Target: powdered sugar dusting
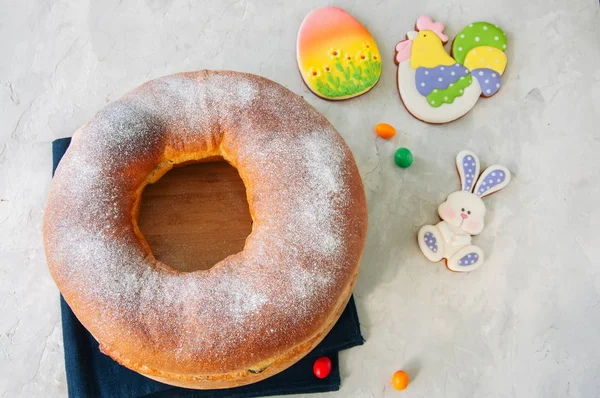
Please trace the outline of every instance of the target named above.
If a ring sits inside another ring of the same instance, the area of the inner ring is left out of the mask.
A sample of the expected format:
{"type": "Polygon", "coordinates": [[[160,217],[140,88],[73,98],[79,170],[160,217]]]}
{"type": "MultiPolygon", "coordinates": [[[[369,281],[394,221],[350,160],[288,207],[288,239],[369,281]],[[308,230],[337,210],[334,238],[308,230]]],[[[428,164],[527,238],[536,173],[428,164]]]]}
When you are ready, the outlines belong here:
{"type": "Polygon", "coordinates": [[[93,310],[82,321],[99,341],[135,362],[138,353],[160,351],[163,359],[182,372],[224,372],[251,365],[303,341],[316,332],[333,309],[339,294],[352,280],[361,251],[349,250],[363,244],[366,216],[362,191],[359,196],[350,187],[359,179],[351,154],[342,139],[322,116],[294,94],[271,82],[246,74],[201,72],[166,77],[146,84],[100,112],[74,140],[57,171],[47,209],[45,242],[52,273],[68,301],[93,310]],[[161,160],[166,147],[221,151],[240,171],[249,187],[249,200],[256,223],[243,252],[230,256],[209,270],[180,274],[156,262],[137,238],[130,217],[135,198],[133,194],[161,160]]]}
{"type": "Polygon", "coordinates": [[[257,90],[254,84],[248,80],[232,80],[228,75],[217,75],[213,77],[214,84],[211,87],[211,92],[221,101],[223,101],[229,105],[233,105],[239,107],[245,107],[254,99],[257,93],[257,90]]]}
{"type": "Polygon", "coordinates": [[[229,310],[229,314],[236,324],[242,323],[247,315],[256,312],[267,302],[268,298],[265,293],[259,291],[248,284],[244,283],[244,280],[239,278],[220,278],[217,282],[217,289],[220,289],[224,292],[228,292],[230,296],[228,310],[229,310]]]}
{"type": "MultiPolygon", "coordinates": [[[[338,209],[346,204],[347,194],[340,186],[343,154],[335,141],[324,129],[297,136],[276,135],[260,149],[249,147],[254,163],[273,179],[280,179],[287,182],[286,190],[276,187],[278,199],[272,203],[276,206],[282,201],[289,201],[293,203],[288,212],[280,218],[281,229],[300,247],[308,247],[317,254],[333,257],[339,252],[343,236],[336,227],[339,223],[335,216],[338,209]]],[[[270,214],[278,209],[266,206],[265,213],[270,214]]]]}

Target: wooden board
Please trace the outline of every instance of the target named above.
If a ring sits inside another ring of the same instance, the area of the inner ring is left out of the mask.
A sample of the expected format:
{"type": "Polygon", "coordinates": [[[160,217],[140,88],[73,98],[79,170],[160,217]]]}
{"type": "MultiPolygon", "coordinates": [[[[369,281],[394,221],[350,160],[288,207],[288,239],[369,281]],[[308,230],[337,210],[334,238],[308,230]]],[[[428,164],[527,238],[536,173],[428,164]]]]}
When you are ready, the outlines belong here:
{"type": "Polygon", "coordinates": [[[210,268],[222,259],[243,249],[245,240],[250,233],[252,223],[247,202],[245,187],[236,169],[225,162],[214,162],[193,164],[173,169],[154,184],[147,186],[143,193],[140,210],[139,227],[157,259],[178,270],[191,271],[210,268]]]}

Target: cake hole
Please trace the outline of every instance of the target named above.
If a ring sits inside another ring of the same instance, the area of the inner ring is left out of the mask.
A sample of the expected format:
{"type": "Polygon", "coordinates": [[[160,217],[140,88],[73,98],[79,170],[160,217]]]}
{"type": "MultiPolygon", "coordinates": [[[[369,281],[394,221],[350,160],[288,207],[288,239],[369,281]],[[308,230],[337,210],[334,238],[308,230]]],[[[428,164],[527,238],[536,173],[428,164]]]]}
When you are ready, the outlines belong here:
{"type": "Polygon", "coordinates": [[[144,190],[141,201],[138,225],[155,258],[174,269],[185,272],[209,269],[228,256],[239,252],[243,249],[246,239],[251,232],[252,222],[247,201],[245,185],[236,169],[223,160],[209,163],[196,163],[174,168],[153,184],[148,185],[144,190]]]}

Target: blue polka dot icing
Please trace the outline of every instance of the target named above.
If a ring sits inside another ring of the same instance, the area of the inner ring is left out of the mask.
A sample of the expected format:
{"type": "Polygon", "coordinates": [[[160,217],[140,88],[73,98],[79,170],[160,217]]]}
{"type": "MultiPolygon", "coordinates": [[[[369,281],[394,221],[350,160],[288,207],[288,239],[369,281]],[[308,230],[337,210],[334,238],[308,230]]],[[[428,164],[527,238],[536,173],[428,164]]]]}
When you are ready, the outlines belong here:
{"type": "Polygon", "coordinates": [[[437,241],[433,234],[431,232],[427,232],[424,236],[426,245],[431,251],[435,253],[438,250],[437,241]]]}
{"type": "Polygon", "coordinates": [[[497,185],[502,183],[506,179],[506,175],[504,171],[500,170],[494,170],[481,177],[483,178],[479,187],[476,193],[478,196],[482,196],[483,194],[497,185]]]}
{"type": "Polygon", "coordinates": [[[464,78],[470,72],[459,64],[456,64],[451,66],[440,66],[433,68],[429,68],[421,67],[417,68],[415,77],[416,87],[419,93],[425,97],[435,90],[444,90],[457,81],[462,77],[464,78]]]}
{"type": "Polygon", "coordinates": [[[491,69],[485,68],[481,68],[473,71],[473,76],[475,76],[479,83],[481,88],[482,94],[485,97],[489,97],[495,94],[499,90],[501,83],[501,78],[499,74],[495,71],[491,69]]]}
{"type": "Polygon", "coordinates": [[[475,264],[479,259],[479,257],[477,253],[469,253],[460,259],[458,263],[461,266],[469,266],[475,264]]]}
{"type": "Polygon", "coordinates": [[[476,162],[472,155],[467,155],[462,162],[462,166],[464,174],[464,191],[471,191],[474,185],[477,176],[475,175],[476,171],[476,162]]]}

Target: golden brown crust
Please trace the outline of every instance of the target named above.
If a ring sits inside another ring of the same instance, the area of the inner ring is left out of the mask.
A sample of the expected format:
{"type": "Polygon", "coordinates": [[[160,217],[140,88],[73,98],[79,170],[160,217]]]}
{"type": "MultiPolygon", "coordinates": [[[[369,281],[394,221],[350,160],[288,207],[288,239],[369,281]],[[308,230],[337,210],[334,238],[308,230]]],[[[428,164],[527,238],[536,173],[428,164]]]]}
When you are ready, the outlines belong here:
{"type": "Polygon", "coordinates": [[[127,367],[163,382],[193,388],[225,388],[252,383],[277,373],[296,362],[318,344],[335,323],[349,299],[357,274],[366,234],[367,212],[363,186],[351,153],[339,135],[322,115],[294,94],[267,79],[241,73],[204,71],[170,76],[147,83],[104,109],[75,134],[70,147],[61,161],[52,184],[44,221],[44,243],[50,271],[71,309],[100,344],[102,351],[127,367]],[[144,186],[157,180],[175,165],[216,156],[222,157],[236,167],[245,185],[254,228],[242,252],[226,258],[208,271],[180,273],[154,259],[136,224],[139,202],[144,186]]]}
{"type": "Polygon", "coordinates": [[[204,389],[215,389],[236,387],[253,383],[266,379],[284,370],[293,365],[301,359],[322,341],[333,327],[344,310],[348,302],[354,286],[355,279],[351,286],[349,286],[346,298],[341,300],[334,314],[330,317],[329,322],[317,335],[282,354],[266,361],[262,364],[256,364],[252,371],[248,370],[241,371],[236,374],[231,374],[226,377],[220,375],[215,378],[189,377],[181,377],[181,375],[162,375],[158,372],[149,371],[143,367],[134,365],[128,367],[135,370],[144,375],[157,381],[185,388],[204,389]]]}

